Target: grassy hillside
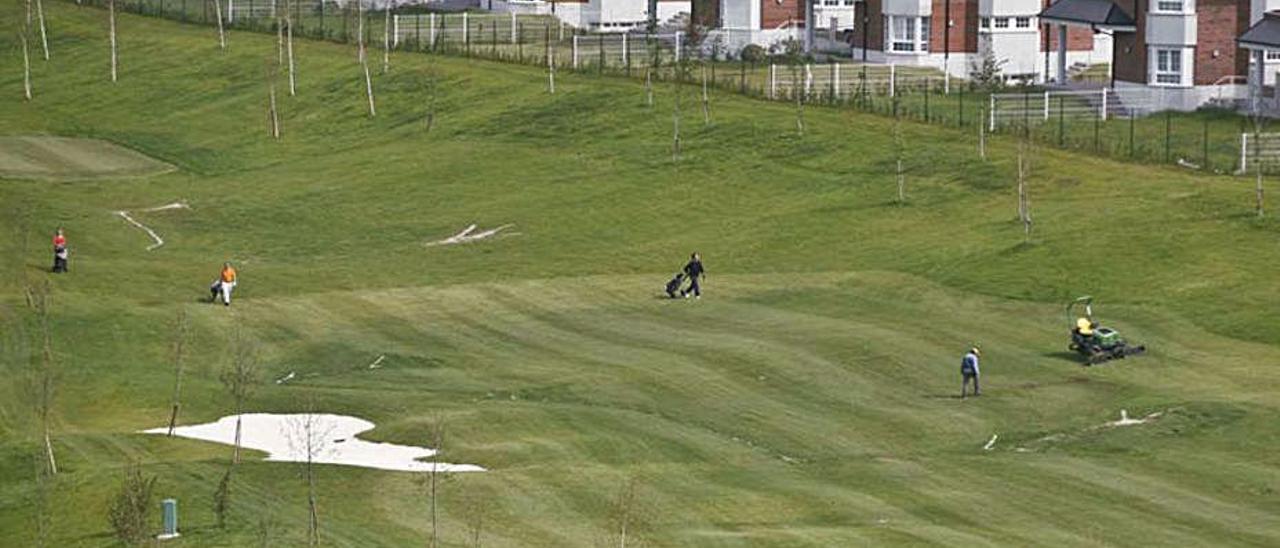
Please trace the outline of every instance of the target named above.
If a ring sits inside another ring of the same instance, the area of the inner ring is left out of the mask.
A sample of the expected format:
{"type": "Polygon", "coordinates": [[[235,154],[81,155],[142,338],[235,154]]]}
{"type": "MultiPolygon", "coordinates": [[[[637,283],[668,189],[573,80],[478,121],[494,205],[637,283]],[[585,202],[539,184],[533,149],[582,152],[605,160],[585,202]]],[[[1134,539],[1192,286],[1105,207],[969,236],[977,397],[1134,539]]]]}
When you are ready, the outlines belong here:
{"type": "MultiPolygon", "coordinates": [[[[230,452],[225,446],[135,435],[168,419],[171,325],[179,308],[191,315],[194,334],[184,400],[184,423],[228,415],[232,403],[217,379],[236,325],[259,343],[265,372],[249,408],[293,413],[307,405],[374,421],[373,439],[422,445],[433,417],[448,421],[445,460],[483,465],[492,471],[449,478],[441,498],[445,545],[467,545],[467,527],[481,515],[486,546],[585,546],[616,542],[613,503],[631,479],[638,485],[631,540],[657,546],[1000,545],[1273,545],[1280,541],[1280,462],[1275,455],[1280,329],[1277,222],[1252,216],[1252,183],[1036,150],[1030,184],[1035,233],[1027,245],[1015,217],[1013,142],[996,141],[990,162],[978,160],[973,135],[908,124],[908,204],[896,206],[890,121],[836,110],[808,109],[805,135],[796,135],[794,107],[716,95],[707,127],[688,87],[682,107],[683,158],[670,160],[674,86],[659,87],[653,110],[636,82],[561,75],[551,96],[539,69],[397,54],[389,74],[375,76],[379,116],[366,118],[362,77],[350,46],[298,43],[299,96],[281,98],[284,139],[267,136],[265,68],[275,59],[274,37],[233,32],[229,52],[219,53],[211,30],[122,15],[119,83],[109,84],[104,12],[50,3],[52,61],[34,61],[35,100],[21,103],[21,60],[13,33],[1,34],[0,125],[5,136],[51,135],[108,139],[179,168],[149,178],[72,181],[0,179],[0,318],[5,378],[0,403],[0,545],[33,545],[36,441],[29,382],[39,357],[37,322],[21,298],[24,281],[50,280],[57,392],[54,441],[62,469],[51,489],[53,545],[110,545],[105,506],[126,462],[137,460],[159,478],[157,495],[181,501],[184,537],[173,546],[251,546],[263,516],[278,525],[273,546],[304,541],[305,486],[294,465],[246,461],[236,485],[237,502],[227,529],[214,528],[210,499],[230,452]],[[1102,319],[1152,349],[1148,357],[1086,369],[1067,353],[1063,303],[1080,293],[1097,296],[1102,319]],[[659,298],[660,287],[693,249],[703,253],[710,272],[704,299],[674,302],[659,298]],[[972,341],[984,347],[984,397],[960,402],[957,361],[972,341]],[[231,309],[199,302],[223,260],[237,261],[243,281],[231,309]],[[473,223],[485,228],[511,223],[517,235],[461,246],[424,247],[473,223]],[[47,236],[65,226],[73,248],[70,274],[49,278],[47,236]],[[152,252],[146,235],[114,215],[181,200],[192,209],[136,214],[167,241],[152,252]],[[1165,414],[1142,426],[1095,429],[1120,411],[1165,414]],[[434,129],[423,128],[434,88],[434,129]],[[301,378],[281,386],[269,381],[292,371],[301,378]],[[388,357],[379,371],[364,367],[380,354],[388,357]]],[[[398,473],[323,466],[319,483],[325,544],[341,546],[421,545],[430,529],[421,478],[398,473]]],[[[9,5],[3,20],[20,21],[19,6],[9,5]]]]}

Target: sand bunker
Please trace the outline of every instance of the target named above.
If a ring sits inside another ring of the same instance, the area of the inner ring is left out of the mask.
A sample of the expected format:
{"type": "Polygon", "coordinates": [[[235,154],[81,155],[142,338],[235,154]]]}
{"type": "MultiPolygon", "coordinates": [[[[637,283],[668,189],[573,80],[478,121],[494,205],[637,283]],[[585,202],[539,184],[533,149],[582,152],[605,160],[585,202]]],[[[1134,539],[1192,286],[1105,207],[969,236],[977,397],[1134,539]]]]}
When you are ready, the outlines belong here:
{"type": "MultiPolygon", "coordinates": [[[[467,243],[492,237],[498,234],[504,230],[515,225],[509,224],[500,226],[496,228],[483,231],[476,233],[472,233],[477,229],[477,224],[471,224],[465,229],[451,237],[426,243],[427,247],[443,245],[453,245],[467,243]]],[[[513,235],[516,233],[508,233],[505,235],[513,235]]]]}
{"type": "MultiPolygon", "coordinates": [[[[164,245],[164,240],[153,230],[134,219],[127,210],[120,210],[115,213],[127,222],[144,231],[151,237],[154,243],[146,248],[148,252],[164,245]]],[[[182,202],[176,202],[142,210],[145,212],[152,212],[176,209],[190,209],[188,205],[182,202]]]]}
{"type": "MultiPolygon", "coordinates": [[[[306,462],[306,453],[301,442],[305,437],[303,425],[309,417],[313,419],[312,431],[322,433],[319,454],[313,458],[313,462],[397,471],[420,472],[482,472],[484,468],[474,465],[421,461],[435,455],[437,451],[427,448],[359,440],[355,435],[374,429],[374,423],[356,417],[327,414],[277,414],[254,413],[242,415],[241,447],[268,452],[267,462],[306,462]]],[[[234,442],[236,415],[231,415],[210,423],[177,427],[174,431],[175,436],[230,445],[234,442]]],[[[141,431],[147,434],[168,434],[167,426],[141,431]]]]}
{"type": "Polygon", "coordinates": [[[0,136],[0,178],[13,178],[64,181],[148,176],[173,171],[174,166],[121,146],[103,140],[44,136],[0,136]]]}

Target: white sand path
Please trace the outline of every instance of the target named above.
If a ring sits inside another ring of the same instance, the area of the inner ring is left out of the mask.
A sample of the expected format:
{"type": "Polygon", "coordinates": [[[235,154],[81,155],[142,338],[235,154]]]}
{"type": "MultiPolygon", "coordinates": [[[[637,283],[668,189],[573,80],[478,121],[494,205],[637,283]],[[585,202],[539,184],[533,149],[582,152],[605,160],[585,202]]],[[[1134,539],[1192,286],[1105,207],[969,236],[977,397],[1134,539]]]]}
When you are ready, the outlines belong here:
{"type": "MultiPolygon", "coordinates": [[[[422,461],[436,455],[436,451],[428,448],[366,441],[356,438],[357,434],[375,429],[374,423],[356,417],[330,414],[282,414],[251,413],[242,415],[241,447],[269,453],[265,461],[282,462],[306,462],[304,423],[310,417],[314,421],[311,431],[323,434],[318,445],[323,448],[312,460],[317,463],[353,466],[385,470],[416,472],[483,472],[484,468],[475,465],[422,461]]],[[[174,435],[181,437],[230,445],[234,443],[236,416],[232,415],[211,423],[176,427],[174,435]]],[[[167,426],[142,431],[142,433],[165,435],[168,431],[167,426]]]]}

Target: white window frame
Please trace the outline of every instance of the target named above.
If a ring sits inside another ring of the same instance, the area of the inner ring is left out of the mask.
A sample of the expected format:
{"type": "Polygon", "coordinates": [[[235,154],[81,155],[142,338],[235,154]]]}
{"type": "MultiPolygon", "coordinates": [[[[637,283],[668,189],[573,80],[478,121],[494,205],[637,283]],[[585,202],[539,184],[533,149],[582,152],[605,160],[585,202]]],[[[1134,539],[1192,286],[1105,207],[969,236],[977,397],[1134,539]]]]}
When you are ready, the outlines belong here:
{"type": "Polygon", "coordinates": [[[980,30],[988,30],[991,28],[991,24],[990,17],[980,17],[980,30]]]}
{"type": "MultiPolygon", "coordinates": [[[[1265,61],[1269,62],[1276,61],[1280,61],[1280,50],[1265,50],[1265,61]]],[[[1250,57],[1252,61],[1252,56],[1250,56],[1250,57]]]]}
{"type": "Polygon", "coordinates": [[[1027,29],[1032,28],[1032,17],[1028,16],[1019,16],[1014,18],[1015,20],[1014,27],[1020,29],[1027,29]]]}
{"type": "Polygon", "coordinates": [[[1189,0],[1155,0],[1151,5],[1151,13],[1178,14],[1187,13],[1187,5],[1189,0]]]}
{"type": "Polygon", "coordinates": [[[885,48],[888,53],[897,54],[924,54],[928,53],[929,44],[930,18],[926,16],[885,15],[885,48]],[[903,20],[906,23],[898,23],[903,20]]]}
{"type": "Polygon", "coordinates": [[[1151,75],[1149,80],[1151,85],[1173,87],[1184,87],[1188,71],[1186,48],[1180,47],[1163,47],[1153,46],[1150,51],[1151,57],[1151,75]]]}
{"type": "Polygon", "coordinates": [[[1005,30],[1011,28],[1010,23],[1010,17],[993,17],[993,23],[992,28],[999,30],[1005,30]]]}

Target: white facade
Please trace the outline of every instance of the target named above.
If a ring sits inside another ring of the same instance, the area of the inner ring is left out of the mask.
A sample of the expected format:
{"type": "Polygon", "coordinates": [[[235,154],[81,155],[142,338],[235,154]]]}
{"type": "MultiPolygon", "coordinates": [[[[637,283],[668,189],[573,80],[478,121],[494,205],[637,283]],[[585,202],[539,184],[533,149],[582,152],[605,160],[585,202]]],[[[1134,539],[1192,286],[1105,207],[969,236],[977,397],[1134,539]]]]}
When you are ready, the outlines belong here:
{"type": "MultiPolygon", "coordinates": [[[[648,22],[648,0],[590,0],[586,2],[559,2],[553,3],[543,0],[493,0],[492,9],[497,12],[514,12],[524,14],[536,14],[553,15],[571,26],[598,32],[625,32],[630,30],[646,28],[648,22]]],[[[672,1],[657,1],[657,19],[660,25],[682,14],[691,13],[691,4],[690,0],[672,1]]]]}
{"type": "Polygon", "coordinates": [[[852,30],[856,23],[855,11],[858,0],[814,0],[815,4],[814,9],[815,29],[852,30]]]}

